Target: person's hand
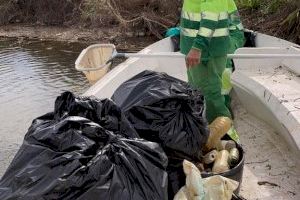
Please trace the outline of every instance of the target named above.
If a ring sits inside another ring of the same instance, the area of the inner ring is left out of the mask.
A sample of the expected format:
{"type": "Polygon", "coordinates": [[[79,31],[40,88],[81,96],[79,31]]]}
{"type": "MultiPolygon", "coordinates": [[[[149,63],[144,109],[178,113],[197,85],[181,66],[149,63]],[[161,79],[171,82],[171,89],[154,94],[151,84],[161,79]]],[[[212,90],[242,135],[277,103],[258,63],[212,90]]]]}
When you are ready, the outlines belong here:
{"type": "Polygon", "coordinates": [[[196,49],[192,48],[189,52],[187,56],[186,57],[186,62],[187,68],[189,68],[193,67],[197,65],[201,62],[201,51],[198,49],[196,49]]]}

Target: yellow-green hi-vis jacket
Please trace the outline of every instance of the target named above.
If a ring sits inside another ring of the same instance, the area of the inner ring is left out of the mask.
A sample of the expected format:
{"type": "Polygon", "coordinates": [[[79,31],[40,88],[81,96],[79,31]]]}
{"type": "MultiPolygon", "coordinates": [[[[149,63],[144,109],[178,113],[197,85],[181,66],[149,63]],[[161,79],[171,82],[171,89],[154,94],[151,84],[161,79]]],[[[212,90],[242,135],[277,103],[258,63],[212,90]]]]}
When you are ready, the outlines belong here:
{"type": "Polygon", "coordinates": [[[208,60],[211,57],[217,57],[224,56],[228,53],[229,43],[230,43],[229,36],[229,31],[230,23],[229,19],[231,0],[184,0],[183,8],[182,10],[180,27],[181,31],[181,52],[186,55],[190,50],[192,48],[200,49],[202,52],[202,61],[208,60]]]}

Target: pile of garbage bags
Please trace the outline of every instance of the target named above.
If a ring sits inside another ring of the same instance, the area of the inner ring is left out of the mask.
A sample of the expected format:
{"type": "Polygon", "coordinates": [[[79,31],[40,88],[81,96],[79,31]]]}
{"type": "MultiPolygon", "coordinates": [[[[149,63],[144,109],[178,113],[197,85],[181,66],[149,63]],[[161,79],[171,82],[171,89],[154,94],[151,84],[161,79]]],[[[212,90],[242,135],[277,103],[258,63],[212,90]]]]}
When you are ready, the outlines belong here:
{"type": "Polygon", "coordinates": [[[64,93],[56,99],[54,111],[35,119],[25,136],[23,143],[0,182],[0,200],[25,199],[131,199],[173,199],[176,193],[185,185],[186,175],[183,170],[183,161],[188,160],[198,162],[203,158],[202,150],[208,139],[209,133],[204,111],[204,98],[200,91],[192,88],[186,83],[163,73],[144,71],[122,84],[114,93],[111,100],[92,97],[79,97],[69,92],[64,93]]]}
{"type": "Polygon", "coordinates": [[[167,176],[166,169],[168,161],[163,149],[157,144],[139,138],[136,132],[124,116],[118,106],[108,99],[100,100],[93,98],[75,97],[71,92],[66,92],[56,99],[54,111],[34,120],[26,135],[22,145],[0,182],[0,200],[21,199],[106,199],[151,199],[167,199],[167,176]]]}

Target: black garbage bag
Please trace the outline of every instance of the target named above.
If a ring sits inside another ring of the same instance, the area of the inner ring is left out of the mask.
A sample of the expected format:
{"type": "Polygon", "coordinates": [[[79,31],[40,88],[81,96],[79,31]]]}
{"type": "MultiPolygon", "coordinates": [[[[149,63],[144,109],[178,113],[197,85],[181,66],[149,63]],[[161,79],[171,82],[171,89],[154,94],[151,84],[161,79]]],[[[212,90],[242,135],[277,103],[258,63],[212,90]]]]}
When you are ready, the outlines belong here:
{"type": "Polygon", "coordinates": [[[169,196],[176,193],[185,182],[185,176],[182,169],[182,163],[184,159],[196,161],[201,155],[201,150],[208,138],[208,128],[204,113],[204,98],[200,91],[192,88],[185,82],[170,76],[166,74],[149,71],[144,71],[122,84],[115,92],[112,97],[116,104],[119,105],[132,125],[133,125],[141,138],[161,144],[169,159],[168,173],[170,178],[170,174],[174,174],[174,180],[169,180],[169,186],[176,185],[179,187],[169,189],[169,196]],[[184,179],[179,179],[180,176],[184,179]]]}
{"type": "Polygon", "coordinates": [[[112,97],[114,101],[124,112],[127,118],[141,137],[147,140],[160,143],[166,152],[176,158],[188,159],[197,159],[201,153],[201,149],[206,142],[208,137],[208,126],[204,113],[204,98],[200,91],[192,88],[185,82],[163,73],[148,71],[144,71],[122,84],[115,92],[112,97]]]}
{"type": "Polygon", "coordinates": [[[256,37],[258,35],[254,32],[250,30],[246,30],[244,31],[245,41],[246,39],[244,46],[245,47],[256,47],[256,37]]]}
{"type": "Polygon", "coordinates": [[[74,116],[83,117],[88,119],[99,124],[104,128],[115,133],[115,134],[119,134],[126,137],[133,138],[139,137],[138,135],[121,110],[117,105],[108,99],[100,100],[96,98],[92,97],[75,97],[71,92],[67,92],[56,98],[58,99],[55,102],[54,116],[54,120],[60,120],[67,116],[74,116]]]}
{"type": "Polygon", "coordinates": [[[98,100],[94,98],[85,98],[75,97],[72,93],[66,92],[56,99],[55,112],[49,113],[34,120],[26,135],[22,145],[0,182],[0,200],[6,200],[23,199],[21,200],[58,199],[100,200],[109,199],[167,199],[167,174],[164,170],[167,166],[167,157],[158,144],[134,137],[136,133],[115,104],[109,100],[98,100]]]}

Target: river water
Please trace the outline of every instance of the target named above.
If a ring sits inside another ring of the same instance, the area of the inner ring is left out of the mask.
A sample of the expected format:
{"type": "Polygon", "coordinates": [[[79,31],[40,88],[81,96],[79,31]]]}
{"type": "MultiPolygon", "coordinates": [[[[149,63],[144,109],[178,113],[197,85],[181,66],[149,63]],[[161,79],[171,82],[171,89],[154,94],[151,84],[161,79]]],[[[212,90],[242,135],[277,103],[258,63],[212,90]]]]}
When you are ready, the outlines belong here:
{"type": "Polygon", "coordinates": [[[74,68],[74,63],[77,57],[83,48],[88,46],[84,44],[34,40],[26,41],[19,41],[15,39],[0,39],[0,133],[0,178],[24,139],[23,138],[33,119],[46,113],[53,110],[55,98],[66,90],[74,92],[76,94],[82,94],[90,86],[81,72],[77,72],[74,68]]]}

